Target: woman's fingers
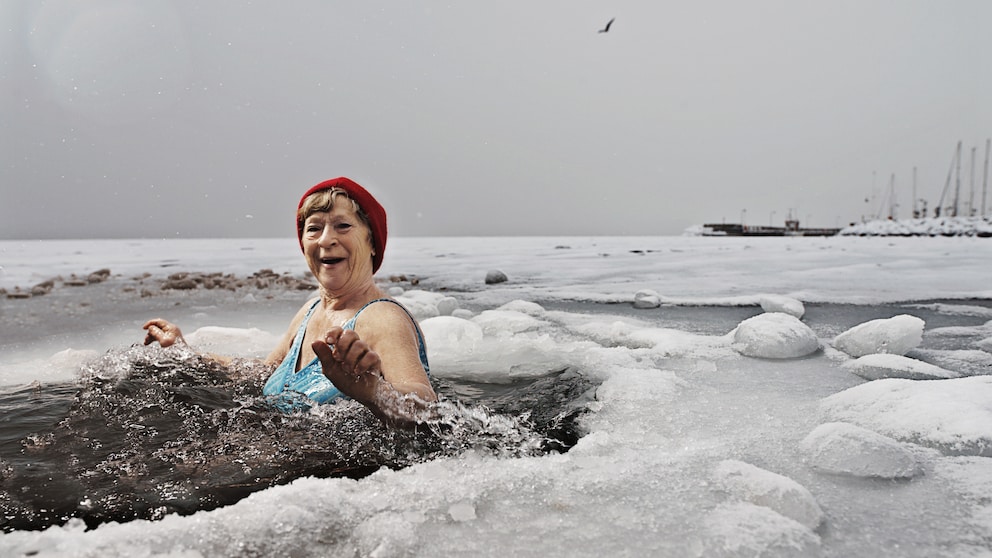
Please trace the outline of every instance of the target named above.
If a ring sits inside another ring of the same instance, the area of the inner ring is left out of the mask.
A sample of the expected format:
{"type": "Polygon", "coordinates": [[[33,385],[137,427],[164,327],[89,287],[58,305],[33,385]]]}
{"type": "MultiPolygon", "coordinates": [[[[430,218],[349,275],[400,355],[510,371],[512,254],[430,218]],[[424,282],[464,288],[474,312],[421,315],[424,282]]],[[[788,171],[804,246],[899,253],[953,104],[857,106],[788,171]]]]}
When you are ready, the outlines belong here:
{"type": "Polygon", "coordinates": [[[312,347],[317,357],[322,363],[334,361],[333,350],[326,341],[317,340],[312,343],[312,347]]]}
{"type": "Polygon", "coordinates": [[[326,332],[323,340],[326,344],[331,346],[332,348],[336,346],[339,342],[340,337],[344,331],[341,327],[332,327],[326,332]]]}
{"type": "Polygon", "coordinates": [[[341,355],[339,360],[355,374],[363,374],[372,371],[378,372],[381,366],[381,362],[378,355],[367,343],[360,339],[354,331],[350,331],[343,332],[335,349],[341,355]]]}
{"type": "MultiPolygon", "coordinates": [[[[332,351],[329,356],[335,361],[340,364],[345,371],[355,375],[360,375],[372,371],[378,371],[381,367],[381,360],[376,352],[353,331],[339,328],[332,328],[325,337],[325,341],[320,344],[332,345],[332,351]]],[[[313,346],[316,353],[318,349],[317,341],[313,346]]]]}
{"type": "MultiPolygon", "coordinates": [[[[378,375],[369,375],[364,367],[369,359],[363,357],[360,364],[349,360],[352,353],[356,348],[357,343],[348,340],[348,351],[342,351],[340,341],[332,348],[325,341],[317,340],[311,345],[321,363],[323,373],[341,392],[355,400],[367,404],[374,399],[376,387],[380,378],[378,375]]],[[[362,355],[376,354],[372,351],[366,350],[362,355]]]]}
{"type": "Polygon", "coordinates": [[[144,323],[143,327],[147,332],[144,342],[145,346],[156,341],[163,347],[168,347],[183,339],[180,329],[175,325],[163,319],[157,318],[144,323]]]}

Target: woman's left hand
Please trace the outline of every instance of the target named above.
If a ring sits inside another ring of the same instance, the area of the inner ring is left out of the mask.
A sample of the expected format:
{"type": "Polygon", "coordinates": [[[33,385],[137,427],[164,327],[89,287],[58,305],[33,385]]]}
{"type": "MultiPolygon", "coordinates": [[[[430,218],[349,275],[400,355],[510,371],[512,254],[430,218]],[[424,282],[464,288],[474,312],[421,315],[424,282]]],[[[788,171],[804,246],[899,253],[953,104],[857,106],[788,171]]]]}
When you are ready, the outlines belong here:
{"type": "Polygon", "coordinates": [[[329,330],[323,340],[314,341],[311,345],[321,363],[324,375],[343,393],[354,400],[367,404],[374,402],[380,382],[384,382],[381,369],[382,363],[378,354],[352,330],[344,330],[338,326],[329,330]]]}

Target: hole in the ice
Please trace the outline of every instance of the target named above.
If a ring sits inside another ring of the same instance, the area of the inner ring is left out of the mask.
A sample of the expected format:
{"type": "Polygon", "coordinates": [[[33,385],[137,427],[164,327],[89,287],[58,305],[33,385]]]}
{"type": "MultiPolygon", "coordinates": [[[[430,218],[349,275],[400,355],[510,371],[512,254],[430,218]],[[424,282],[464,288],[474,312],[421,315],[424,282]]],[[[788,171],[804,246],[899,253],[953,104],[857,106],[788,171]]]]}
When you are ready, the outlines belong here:
{"type": "Polygon", "coordinates": [[[442,401],[438,421],[415,432],[385,430],[365,408],[351,401],[317,407],[310,411],[284,415],[267,404],[261,396],[261,381],[232,380],[231,370],[188,352],[135,347],[126,351],[113,351],[87,366],[80,383],[28,387],[0,394],[0,496],[0,530],[42,529],[79,517],[91,528],[104,522],[160,518],[170,513],[188,514],[233,503],[256,491],[306,476],[363,478],[382,467],[399,468],[472,449],[503,458],[568,451],[580,437],[576,422],[592,389],[591,382],[575,370],[566,369],[509,384],[487,384],[449,380],[434,380],[442,401]]]}

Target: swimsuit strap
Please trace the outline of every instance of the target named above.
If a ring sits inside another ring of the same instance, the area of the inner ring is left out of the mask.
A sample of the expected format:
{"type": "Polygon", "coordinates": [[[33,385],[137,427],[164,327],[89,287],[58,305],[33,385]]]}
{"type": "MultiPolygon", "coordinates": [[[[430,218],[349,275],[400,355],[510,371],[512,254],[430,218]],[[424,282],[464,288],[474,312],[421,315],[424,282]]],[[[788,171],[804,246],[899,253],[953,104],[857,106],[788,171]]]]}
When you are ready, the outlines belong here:
{"type": "Polygon", "coordinates": [[[349,320],[343,325],[343,329],[349,329],[354,330],[356,321],[361,312],[373,304],[379,302],[390,302],[396,305],[406,313],[415,327],[418,343],[418,349],[420,360],[425,370],[429,373],[429,365],[426,350],[426,343],[420,327],[413,315],[408,309],[396,300],[389,298],[378,298],[367,303],[349,320]]]}
{"type": "Polygon", "coordinates": [[[317,298],[310,307],[299,327],[288,355],[292,357],[292,368],[295,373],[298,364],[299,356],[308,323],[315,309],[321,300],[317,298]]]}

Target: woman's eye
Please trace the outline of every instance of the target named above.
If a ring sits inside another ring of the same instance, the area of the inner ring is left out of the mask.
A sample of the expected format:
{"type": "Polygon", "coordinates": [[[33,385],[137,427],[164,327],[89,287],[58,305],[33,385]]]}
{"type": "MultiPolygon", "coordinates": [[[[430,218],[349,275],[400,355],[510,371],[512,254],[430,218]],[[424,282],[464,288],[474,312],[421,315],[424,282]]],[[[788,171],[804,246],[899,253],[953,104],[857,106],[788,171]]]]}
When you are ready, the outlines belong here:
{"type": "Polygon", "coordinates": [[[335,224],[335,229],[339,231],[346,231],[348,230],[353,226],[349,223],[340,223],[336,225],[335,224]]]}
{"type": "Polygon", "coordinates": [[[305,228],[306,232],[311,233],[319,232],[321,229],[321,227],[314,225],[310,225],[305,228]]]}

